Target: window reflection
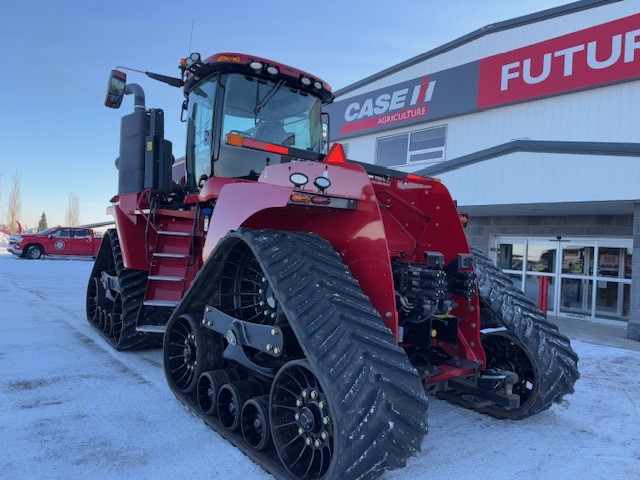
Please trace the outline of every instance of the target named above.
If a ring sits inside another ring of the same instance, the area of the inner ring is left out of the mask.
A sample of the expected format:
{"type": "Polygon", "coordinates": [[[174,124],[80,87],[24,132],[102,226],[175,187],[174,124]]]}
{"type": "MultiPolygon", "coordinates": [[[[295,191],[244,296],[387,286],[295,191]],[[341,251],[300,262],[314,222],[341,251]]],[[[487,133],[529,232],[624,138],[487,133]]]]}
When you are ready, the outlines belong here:
{"type": "Polygon", "coordinates": [[[593,272],[594,247],[564,247],[562,253],[562,273],[572,274],[576,275],[585,274],[591,275],[593,272]]]}
{"type": "Polygon", "coordinates": [[[584,315],[591,315],[592,280],[580,279],[562,278],[560,292],[560,311],[566,313],[576,313],[584,315]]]}
{"type": "Polygon", "coordinates": [[[498,266],[502,269],[513,270],[522,270],[523,266],[524,252],[524,244],[499,244],[498,266]]]}
{"type": "Polygon", "coordinates": [[[598,275],[602,276],[624,278],[631,278],[632,258],[632,248],[627,248],[600,247],[598,254],[598,275]]]}
{"type": "Polygon", "coordinates": [[[522,278],[521,274],[507,274],[507,275],[511,280],[513,284],[517,289],[522,290],[522,278]]]}
{"type": "Polygon", "coordinates": [[[598,281],[596,290],[597,294],[596,299],[596,316],[611,318],[618,318],[622,317],[628,320],[630,308],[630,285],[617,282],[598,281]]]}
{"type": "Polygon", "coordinates": [[[555,303],[555,289],[554,287],[556,279],[550,276],[533,275],[527,274],[524,292],[525,294],[534,304],[539,306],[540,296],[540,287],[545,283],[546,278],[547,298],[547,309],[553,311],[555,303]]]}
{"type": "Polygon", "coordinates": [[[556,248],[548,245],[543,245],[529,244],[527,258],[527,271],[542,272],[555,272],[555,268],[556,248]]]}

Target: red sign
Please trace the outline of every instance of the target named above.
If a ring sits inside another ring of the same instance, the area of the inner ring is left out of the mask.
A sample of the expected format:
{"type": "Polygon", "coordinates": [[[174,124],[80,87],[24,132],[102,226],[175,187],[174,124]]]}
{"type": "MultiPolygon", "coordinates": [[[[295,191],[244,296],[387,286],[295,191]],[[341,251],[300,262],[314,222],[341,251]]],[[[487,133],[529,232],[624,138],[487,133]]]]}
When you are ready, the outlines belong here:
{"type": "Polygon", "coordinates": [[[480,71],[477,107],[483,108],[535,98],[632,78],[640,76],[640,14],[630,16],[515,50],[480,60],[480,71]]]}

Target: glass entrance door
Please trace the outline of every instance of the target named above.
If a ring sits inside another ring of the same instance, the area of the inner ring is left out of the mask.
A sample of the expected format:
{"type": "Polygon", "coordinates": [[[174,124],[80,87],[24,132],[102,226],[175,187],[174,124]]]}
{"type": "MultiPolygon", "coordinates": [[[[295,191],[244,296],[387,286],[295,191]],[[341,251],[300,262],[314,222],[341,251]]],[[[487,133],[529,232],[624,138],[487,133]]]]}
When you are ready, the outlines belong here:
{"type": "Polygon", "coordinates": [[[541,288],[547,288],[548,301],[547,310],[549,315],[620,320],[628,320],[630,307],[631,273],[632,256],[631,239],[603,239],[569,238],[558,240],[529,237],[498,237],[496,243],[496,263],[535,304],[539,304],[541,288]]]}
{"type": "Polygon", "coordinates": [[[569,316],[592,316],[593,270],[595,245],[581,244],[572,244],[566,243],[561,245],[560,285],[559,294],[560,301],[557,309],[552,312],[555,314],[563,314],[569,316]]]}

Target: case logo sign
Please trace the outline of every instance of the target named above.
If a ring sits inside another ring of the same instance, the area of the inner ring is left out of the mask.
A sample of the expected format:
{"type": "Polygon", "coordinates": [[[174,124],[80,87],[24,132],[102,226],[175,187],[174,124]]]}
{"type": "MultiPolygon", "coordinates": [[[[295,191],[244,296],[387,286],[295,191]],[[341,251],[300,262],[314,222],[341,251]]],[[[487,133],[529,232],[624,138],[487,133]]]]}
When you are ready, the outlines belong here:
{"type": "Polygon", "coordinates": [[[525,100],[637,77],[640,73],[640,13],[515,50],[480,60],[480,77],[478,99],[478,107],[482,108],[525,100]]]}
{"type": "Polygon", "coordinates": [[[348,104],[344,112],[344,123],[338,132],[344,134],[379,126],[394,124],[419,117],[425,117],[428,113],[428,107],[427,103],[431,100],[437,81],[429,81],[429,76],[411,81],[412,85],[394,86],[392,91],[372,92],[372,96],[354,101],[348,104]]]}

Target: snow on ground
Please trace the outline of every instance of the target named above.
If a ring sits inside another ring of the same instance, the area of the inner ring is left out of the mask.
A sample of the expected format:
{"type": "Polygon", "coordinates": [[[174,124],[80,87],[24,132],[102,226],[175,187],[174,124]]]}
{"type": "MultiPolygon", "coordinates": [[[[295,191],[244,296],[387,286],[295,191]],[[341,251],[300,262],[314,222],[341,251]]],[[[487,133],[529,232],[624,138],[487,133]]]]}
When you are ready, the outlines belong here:
{"type": "MultiPolygon", "coordinates": [[[[92,261],[20,260],[0,249],[0,465],[1,480],[96,479],[152,479],[156,480],[207,479],[267,479],[272,478],[192,415],[172,395],[165,383],[160,350],[120,353],[111,350],[84,319],[84,293],[92,261]]],[[[463,479],[475,478],[574,479],[640,479],[640,352],[574,341],[574,349],[579,353],[582,378],[576,383],[576,393],[546,412],[520,422],[498,421],[432,398],[430,406],[430,429],[419,455],[411,459],[405,469],[386,473],[382,479],[430,478],[463,479]]]]}

